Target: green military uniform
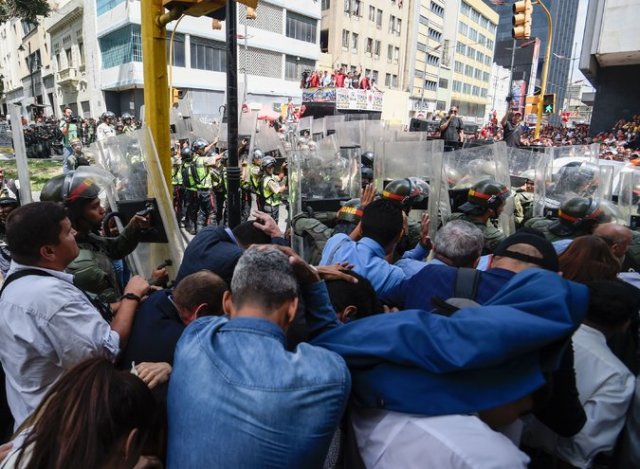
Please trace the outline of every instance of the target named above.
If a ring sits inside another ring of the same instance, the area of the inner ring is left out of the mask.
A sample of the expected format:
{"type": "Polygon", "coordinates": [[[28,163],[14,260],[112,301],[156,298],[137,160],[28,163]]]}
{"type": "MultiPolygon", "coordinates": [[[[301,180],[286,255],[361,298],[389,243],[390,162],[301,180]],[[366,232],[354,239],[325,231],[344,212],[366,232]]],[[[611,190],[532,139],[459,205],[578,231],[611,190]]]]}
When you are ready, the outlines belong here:
{"type": "Polygon", "coordinates": [[[521,226],[532,217],[533,206],[534,202],[534,193],[525,191],[522,189],[515,190],[514,201],[514,213],[515,223],[517,227],[521,226]]]}
{"type": "Polygon", "coordinates": [[[265,211],[271,214],[275,221],[278,222],[279,208],[282,202],[280,192],[278,192],[280,185],[278,179],[275,175],[270,175],[266,174],[262,180],[262,191],[265,201],[265,211]]]}
{"type": "Polygon", "coordinates": [[[307,213],[303,212],[294,217],[291,222],[292,229],[296,235],[304,238],[304,257],[307,262],[312,265],[319,265],[324,247],[327,241],[333,234],[333,230],[316,218],[309,217],[307,213]]]}
{"type": "Polygon", "coordinates": [[[532,228],[541,231],[549,242],[553,242],[565,239],[573,239],[577,236],[574,235],[560,236],[553,233],[549,231],[549,226],[557,220],[543,217],[535,217],[528,220],[523,225],[528,228],[532,228]]]}
{"type": "Polygon", "coordinates": [[[133,228],[128,226],[118,237],[112,238],[103,237],[90,233],[87,238],[78,241],[79,255],[65,270],[73,276],[74,285],[106,302],[111,303],[119,301],[122,293],[121,288],[117,280],[111,260],[123,258],[134,250],[138,244],[139,240],[138,232],[133,228]]]}
{"type": "Polygon", "coordinates": [[[485,223],[474,219],[468,215],[460,212],[453,213],[444,223],[455,220],[463,220],[471,223],[477,226],[483,231],[485,242],[485,250],[490,253],[494,251],[500,242],[506,238],[506,235],[498,228],[493,225],[490,220],[485,223]]]}

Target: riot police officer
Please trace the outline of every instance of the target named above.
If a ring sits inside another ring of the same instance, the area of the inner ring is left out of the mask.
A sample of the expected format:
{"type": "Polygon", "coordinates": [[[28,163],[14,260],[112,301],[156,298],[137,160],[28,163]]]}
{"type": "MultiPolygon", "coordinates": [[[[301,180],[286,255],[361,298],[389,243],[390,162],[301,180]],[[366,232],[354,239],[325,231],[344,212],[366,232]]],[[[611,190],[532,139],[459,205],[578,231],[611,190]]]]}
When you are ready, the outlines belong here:
{"type": "MultiPolygon", "coordinates": [[[[428,197],[429,191],[429,187],[427,183],[416,177],[408,177],[394,180],[388,183],[383,190],[382,197],[390,200],[394,200],[400,202],[406,215],[408,216],[414,204],[423,200],[428,197]]],[[[420,242],[421,236],[421,227],[419,222],[411,218],[407,220],[408,226],[407,237],[405,241],[400,243],[400,252],[415,246],[420,242]]]]}
{"type": "Polygon", "coordinates": [[[251,163],[248,167],[247,174],[247,184],[249,192],[256,198],[256,205],[258,210],[263,211],[264,201],[262,194],[261,187],[262,169],[261,164],[265,154],[259,149],[254,149],[252,156],[251,163]]]}
{"type": "Polygon", "coordinates": [[[150,226],[148,218],[135,215],[120,235],[114,238],[103,237],[96,234],[102,223],[105,213],[99,198],[100,188],[86,175],[78,174],[79,170],[67,174],[54,177],[43,187],[40,199],[44,201],[62,202],[68,210],[69,218],[76,233],[76,240],[80,251],[78,257],[66,268],[74,277],[74,285],[108,303],[114,303],[120,300],[123,286],[119,283],[111,261],[123,258],[132,252],[138,244],[141,232],[150,226]]]}
{"type": "Polygon", "coordinates": [[[528,220],[532,218],[534,202],[534,180],[526,176],[525,178],[523,186],[515,190],[514,195],[514,216],[516,227],[519,228],[528,220]]]}
{"type": "Polygon", "coordinates": [[[446,222],[453,220],[460,219],[473,223],[483,231],[485,239],[485,252],[489,253],[493,252],[499,243],[506,237],[504,233],[491,222],[492,219],[497,219],[504,209],[505,202],[510,194],[509,188],[491,179],[485,179],[476,183],[469,189],[468,194],[467,201],[458,208],[458,212],[453,213],[446,222]]]}
{"type": "Polygon", "coordinates": [[[274,175],[276,162],[275,158],[268,156],[263,158],[262,164],[263,176],[261,183],[262,194],[265,202],[264,208],[264,212],[270,214],[271,216],[277,223],[279,219],[279,209],[282,202],[281,194],[287,190],[286,186],[279,184],[285,177],[283,172],[279,176],[274,175]]]}
{"type": "Polygon", "coordinates": [[[198,208],[197,215],[196,232],[209,224],[212,211],[212,184],[210,171],[206,154],[207,149],[209,146],[209,142],[201,138],[197,138],[192,142],[191,149],[194,158],[190,168],[197,191],[198,208]]]}
{"type": "Polygon", "coordinates": [[[196,234],[199,201],[198,198],[197,175],[192,152],[188,146],[181,150],[181,168],[180,170],[184,187],[184,206],[186,207],[185,228],[190,234],[196,234]]]}
{"type": "Polygon", "coordinates": [[[132,123],[132,117],[130,113],[124,112],[121,117],[123,126],[123,133],[128,134],[129,134],[133,133],[136,129],[136,128],[132,123]]]}
{"type": "Polygon", "coordinates": [[[572,240],[580,236],[591,234],[597,225],[607,221],[607,216],[600,204],[596,199],[581,197],[573,197],[562,204],[558,212],[558,218],[556,219],[537,217],[532,219],[525,223],[525,227],[530,227],[542,231],[550,242],[554,242],[562,240],[572,240]]]}
{"type": "MultiPolygon", "coordinates": [[[[183,177],[181,169],[182,164],[181,155],[177,155],[174,148],[172,148],[172,154],[171,158],[172,162],[172,175],[173,197],[173,205],[176,218],[179,224],[183,224],[183,214],[185,206],[185,188],[183,182],[183,177]]],[[[183,150],[189,150],[188,147],[183,150]]]]}
{"type": "Polygon", "coordinates": [[[116,135],[115,129],[113,128],[113,124],[115,120],[115,115],[112,111],[107,111],[102,114],[102,123],[97,127],[96,132],[96,140],[101,141],[116,135]]]}

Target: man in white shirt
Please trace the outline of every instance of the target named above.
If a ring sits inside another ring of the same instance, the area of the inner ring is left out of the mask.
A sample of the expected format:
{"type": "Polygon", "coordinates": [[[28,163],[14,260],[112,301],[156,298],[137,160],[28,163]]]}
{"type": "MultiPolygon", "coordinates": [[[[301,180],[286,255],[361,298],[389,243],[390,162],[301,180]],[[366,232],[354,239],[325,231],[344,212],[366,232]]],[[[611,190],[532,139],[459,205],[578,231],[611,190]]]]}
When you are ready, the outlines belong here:
{"type": "Polygon", "coordinates": [[[617,332],[622,331],[629,326],[632,316],[638,314],[640,307],[640,290],[622,281],[598,281],[589,283],[591,297],[587,316],[572,338],[577,389],[588,420],[580,432],[571,438],[561,438],[535,419],[529,423],[525,431],[524,440],[527,445],[536,448],[541,448],[579,468],[589,468],[598,454],[611,451],[625,423],[626,416],[635,388],[635,377],[607,346],[607,339],[617,332]]]}
{"type": "Polygon", "coordinates": [[[38,202],[23,206],[12,212],[7,221],[7,243],[13,259],[10,270],[0,293],[0,361],[6,375],[6,397],[17,428],[31,414],[49,389],[67,369],[91,357],[102,356],[114,360],[128,338],[140,298],[148,289],[148,283],[140,277],[133,277],[125,289],[117,314],[109,324],[104,320],[85,294],[73,285],[73,276],[63,272],[79,251],[74,237],[75,233],[63,207],[53,202],[38,202]]]}
{"type": "Polygon", "coordinates": [[[457,415],[430,417],[374,409],[362,410],[351,409],[351,417],[361,458],[368,469],[402,468],[419,467],[425,469],[469,469],[476,468],[511,469],[526,468],[530,459],[514,445],[507,437],[493,430],[478,417],[471,415],[457,415]]]}
{"type": "Polygon", "coordinates": [[[96,133],[96,137],[97,141],[101,141],[106,139],[110,137],[116,136],[116,132],[113,127],[113,123],[115,119],[115,115],[112,111],[107,111],[102,114],[102,123],[97,126],[96,133]]]}

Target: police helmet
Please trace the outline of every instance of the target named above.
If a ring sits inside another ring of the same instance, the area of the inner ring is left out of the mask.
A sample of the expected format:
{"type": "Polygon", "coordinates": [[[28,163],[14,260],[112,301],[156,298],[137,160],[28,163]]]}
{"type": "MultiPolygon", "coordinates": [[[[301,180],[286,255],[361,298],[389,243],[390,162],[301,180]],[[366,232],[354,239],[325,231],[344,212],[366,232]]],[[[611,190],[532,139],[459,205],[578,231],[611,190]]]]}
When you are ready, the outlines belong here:
{"type": "Polygon", "coordinates": [[[558,212],[558,219],[551,223],[548,228],[550,232],[558,236],[568,236],[578,232],[590,232],[592,228],[601,223],[606,222],[608,218],[604,211],[596,199],[581,197],[574,197],[562,203],[558,212]]]}
{"type": "Polygon", "coordinates": [[[414,201],[418,201],[422,192],[421,188],[414,183],[411,179],[407,178],[399,179],[389,182],[382,192],[382,197],[391,200],[399,201],[404,207],[410,207],[414,201]]]}
{"type": "Polygon", "coordinates": [[[488,209],[497,210],[504,202],[510,193],[508,188],[504,185],[492,179],[485,179],[473,185],[469,190],[466,204],[462,204],[459,208],[461,212],[469,214],[477,214],[482,213],[488,209]]]}
{"type": "Polygon", "coordinates": [[[423,200],[429,196],[430,187],[429,186],[425,181],[417,177],[413,176],[408,178],[420,189],[420,195],[416,198],[415,202],[419,202],[423,200]]]}
{"type": "Polygon", "coordinates": [[[344,203],[338,211],[337,214],[337,220],[356,224],[360,222],[363,212],[361,205],[361,201],[358,197],[358,199],[352,199],[344,203]]]}
{"type": "Polygon", "coordinates": [[[361,154],[361,164],[366,167],[372,167],[374,162],[374,153],[370,151],[368,151],[361,154]]]}
{"type": "Polygon", "coordinates": [[[191,148],[187,147],[183,148],[182,147],[180,154],[182,160],[187,162],[192,160],[192,152],[191,148]]]}
{"type": "Polygon", "coordinates": [[[261,161],[264,157],[264,153],[259,149],[257,148],[253,150],[252,160],[255,161],[261,161]]]}
{"type": "Polygon", "coordinates": [[[42,201],[62,202],[67,206],[81,200],[90,200],[98,197],[101,191],[99,186],[90,177],[76,177],[75,171],[71,171],[66,174],[55,176],[46,183],[41,192],[40,199],[42,201]]]}
{"type": "Polygon", "coordinates": [[[276,163],[276,159],[270,156],[265,156],[262,161],[261,166],[263,170],[268,168],[271,167],[275,167],[276,163]]]}
{"type": "Polygon", "coordinates": [[[132,119],[132,117],[130,113],[126,112],[124,113],[123,113],[121,117],[123,121],[130,120],[132,119]]]}
{"type": "Polygon", "coordinates": [[[374,176],[373,170],[371,168],[367,167],[363,167],[362,169],[361,167],[361,176],[362,180],[369,180],[369,181],[373,180],[374,176]]]}
{"type": "Polygon", "coordinates": [[[228,152],[227,150],[226,150],[222,152],[220,160],[222,163],[223,164],[227,164],[229,159],[228,152]]]}
{"type": "Polygon", "coordinates": [[[599,174],[599,169],[597,165],[589,162],[573,162],[566,165],[561,168],[558,175],[559,179],[558,184],[558,189],[566,191],[570,191],[578,193],[582,193],[585,189],[590,187],[593,191],[597,186],[597,178],[599,174]]]}
{"type": "Polygon", "coordinates": [[[102,114],[102,120],[106,122],[109,119],[115,119],[115,117],[116,117],[114,113],[110,111],[107,111],[102,114]]]}
{"type": "Polygon", "coordinates": [[[208,146],[209,146],[209,142],[203,138],[196,138],[192,143],[191,148],[194,153],[199,154],[208,146]]]}
{"type": "Polygon", "coordinates": [[[0,207],[15,206],[16,208],[19,204],[16,198],[6,195],[1,197],[0,198],[0,207]]]}

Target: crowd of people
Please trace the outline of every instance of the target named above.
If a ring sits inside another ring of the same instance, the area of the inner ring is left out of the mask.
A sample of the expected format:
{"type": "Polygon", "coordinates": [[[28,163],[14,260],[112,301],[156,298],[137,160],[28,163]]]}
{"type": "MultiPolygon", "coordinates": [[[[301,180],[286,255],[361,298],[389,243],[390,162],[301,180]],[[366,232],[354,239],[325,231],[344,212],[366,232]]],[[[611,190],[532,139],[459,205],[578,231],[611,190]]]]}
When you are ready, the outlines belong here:
{"type": "Polygon", "coordinates": [[[375,78],[355,69],[347,71],[342,67],[336,69],[332,72],[316,70],[306,70],[302,73],[302,77],[300,85],[301,88],[344,88],[380,91],[377,86],[375,78]]]}
{"type": "MultiPolygon", "coordinates": [[[[389,181],[379,194],[370,183],[375,156],[369,151],[360,156],[364,185],[361,198],[347,201],[335,213],[301,212],[284,233],[277,222],[289,179],[287,166],[244,140],[239,144],[244,216],[238,227],[228,227],[225,219],[226,151],[216,140],[177,141],[172,153],[176,218],[193,235],[171,280],[166,265],[157,267],[149,278],[122,274],[122,259],[135,250],[153,224],[154,211],[137,212],[120,231],[105,222],[100,183],[71,166],[46,184],[37,203],[0,205],[4,283],[0,292],[0,419],[0,468],[153,467],[186,468],[217,467],[437,468],[604,467],[614,469],[640,466],[640,389],[636,376],[639,371],[640,281],[640,235],[615,222],[607,204],[592,198],[595,179],[583,166],[567,166],[547,190],[545,203],[556,212],[548,217],[534,217],[530,209],[534,181],[526,179],[522,188],[508,188],[489,173],[464,186],[464,197],[450,200],[452,212],[432,236],[430,215],[415,215],[429,195],[429,184],[414,176],[389,181]],[[518,230],[508,236],[495,221],[509,210],[511,197],[519,208],[518,230]],[[291,249],[293,236],[304,241],[300,255],[291,249]]],[[[453,112],[441,121],[441,131],[460,137],[461,119],[453,112]]],[[[106,115],[99,134],[115,135],[112,116],[106,115]]],[[[446,171],[451,188],[468,176],[446,171]]],[[[296,143],[313,153],[316,143],[301,136],[296,143]]],[[[517,122],[506,117],[503,127],[514,133],[517,122]]],[[[71,120],[62,120],[61,131],[71,132],[71,120]]],[[[338,181],[318,179],[330,188],[338,181]]]]}

